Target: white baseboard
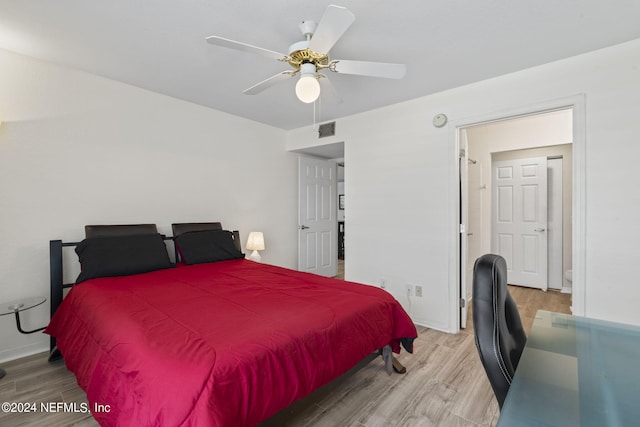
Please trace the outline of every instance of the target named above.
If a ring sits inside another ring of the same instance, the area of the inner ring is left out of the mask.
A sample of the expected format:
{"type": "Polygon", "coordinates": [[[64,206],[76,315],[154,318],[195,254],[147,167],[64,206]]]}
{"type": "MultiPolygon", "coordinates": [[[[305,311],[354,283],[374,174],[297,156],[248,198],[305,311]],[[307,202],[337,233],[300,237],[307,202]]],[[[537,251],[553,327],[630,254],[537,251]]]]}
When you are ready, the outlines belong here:
{"type": "Polygon", "coordinates": [[[10,361],[18,359],[35,354],[49,351],[48,339],[46,342],[40,342],[27,345],[20,347],[13,348],[0,352],[0,363],[4,363],[10,361]]]}

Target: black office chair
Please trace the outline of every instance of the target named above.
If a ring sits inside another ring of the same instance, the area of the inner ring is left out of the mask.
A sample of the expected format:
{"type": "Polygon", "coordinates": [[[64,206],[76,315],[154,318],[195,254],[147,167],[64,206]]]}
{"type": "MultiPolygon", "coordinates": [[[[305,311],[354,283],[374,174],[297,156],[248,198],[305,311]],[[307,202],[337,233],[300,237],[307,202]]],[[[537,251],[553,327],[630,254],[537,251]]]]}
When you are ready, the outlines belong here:
{"type": "Polygon", "coordinates": [[[507,285],[507,271],[505,259],[499,255],[487,254],[480,257],[475,261],[473,277],[473,293],[472,306],[475,340],[480,357],[492,387],[500,408],[502,407],[511,383],[526,341],[526,337],[517,307],[509,292],[507,285]]]}

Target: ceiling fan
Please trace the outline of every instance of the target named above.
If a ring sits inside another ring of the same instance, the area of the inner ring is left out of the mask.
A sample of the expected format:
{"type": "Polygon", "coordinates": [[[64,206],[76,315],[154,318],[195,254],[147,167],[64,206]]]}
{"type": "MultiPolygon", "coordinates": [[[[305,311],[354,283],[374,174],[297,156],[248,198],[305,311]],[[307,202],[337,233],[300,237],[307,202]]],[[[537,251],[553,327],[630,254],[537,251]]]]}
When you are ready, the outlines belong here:
{"type": "Polygon", "coordinates": [[[287,55],[259,47],[217,36],[206,37],[208,43],[224,47],[257,54],[287,63],[294,69],[283,71],[246,89],[242,92],[249,95],[257,94],[274,85],[289,78],[301,74],[296,85],[296,95],[302,102],[312,103],[320,96],[320,83],[329,89],[333,90],[328,78],[320,71],[327,70],[337,73],[397,79],[403,78],[406,72],[406,66],[402,64],[347,60],[331,60],[328,55],[330,50],[355,20],[355,16],[346,8],[334,5],[329,5],[318,25],[313,21],[303,21],[299,27],[305,39],[291,45],[287,55]]]}

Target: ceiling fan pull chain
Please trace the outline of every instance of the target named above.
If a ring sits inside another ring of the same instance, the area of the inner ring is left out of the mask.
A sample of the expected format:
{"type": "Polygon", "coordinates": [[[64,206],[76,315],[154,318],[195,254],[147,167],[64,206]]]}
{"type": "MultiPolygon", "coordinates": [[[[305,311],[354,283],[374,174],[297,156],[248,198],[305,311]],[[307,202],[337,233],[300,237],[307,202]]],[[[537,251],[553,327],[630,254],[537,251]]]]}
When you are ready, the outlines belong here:
{"type": "Polygon", "coordinates": [[[314,108],[313,113],[313,129],[319,132],[320,128],[319,122],[321,121],[321,111],[322,107],[321,102],[322,104],[321,98],[323,97],[319,97],[313,104],[314,108]],[[317,106],[317,111],[316,108],[316,104],[317,106]]]}
{"type": "Polygon", "coordinates": [[[314,129],[319,132],[319,127],[320,127],[319,123],[321,120],[321,97],[319,97],[314,104],[314,129]]]}

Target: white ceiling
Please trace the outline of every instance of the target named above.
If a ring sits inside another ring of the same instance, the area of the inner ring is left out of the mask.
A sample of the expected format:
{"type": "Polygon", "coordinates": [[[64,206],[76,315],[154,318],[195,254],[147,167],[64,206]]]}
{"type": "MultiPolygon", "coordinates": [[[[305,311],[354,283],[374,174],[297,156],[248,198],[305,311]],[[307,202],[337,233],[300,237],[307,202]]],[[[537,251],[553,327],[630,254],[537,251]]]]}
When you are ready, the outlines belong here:
{"type": "Polygon", "coordinates": [[[313,124],[313,106],[300,103],[294,95],[294,78],[253,96],[241,94],[243,90],[287,68],[286,64],[253,54],[230,50],[205,43],[205,36],[217,35],[285,53],[291,43],[302,39],[297,25],[303,20],[319,21],[328,3],[345,6],[355,14],[356,21],[331,51],[330,58],[407,63],[407,75],[402,81],[332,74],[331,79],[343,101],[323,99],[320,121],[331,120],[609,46],[640,37],[640,0],[450,0],[352,0],[346,1],[276,0],[264,1],[212,0],[0,0],[0,48],[61,64],[285,129],[313,124]]]}

